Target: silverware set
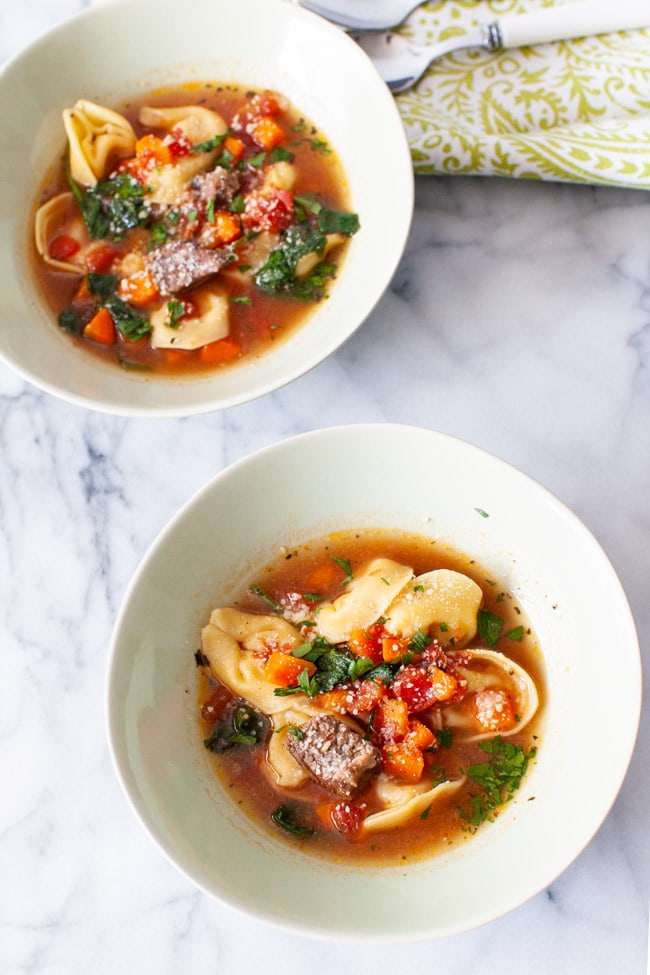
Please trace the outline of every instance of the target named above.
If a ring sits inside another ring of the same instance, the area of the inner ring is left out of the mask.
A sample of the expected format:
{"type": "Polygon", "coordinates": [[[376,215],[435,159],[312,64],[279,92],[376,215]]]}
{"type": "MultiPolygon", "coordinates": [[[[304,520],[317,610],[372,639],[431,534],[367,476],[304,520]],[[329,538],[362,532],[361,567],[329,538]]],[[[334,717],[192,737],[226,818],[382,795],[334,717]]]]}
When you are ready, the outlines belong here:
{"type": "Polygon", "coordinates": [[[507,15],[497,20],[470,29],[465,35],[433,44],[419,45],[402,35],[387,29],[399,26],[422,3],[408,0],[298,0],[302,6],[345,28],[373,61],[382,78],[394,93],[406,91],[418,81],[434,61],[456,51],[473,48],[492,52],[650,26],[650,3],[646,0],[575,0],[523,14],[507,15]]]}

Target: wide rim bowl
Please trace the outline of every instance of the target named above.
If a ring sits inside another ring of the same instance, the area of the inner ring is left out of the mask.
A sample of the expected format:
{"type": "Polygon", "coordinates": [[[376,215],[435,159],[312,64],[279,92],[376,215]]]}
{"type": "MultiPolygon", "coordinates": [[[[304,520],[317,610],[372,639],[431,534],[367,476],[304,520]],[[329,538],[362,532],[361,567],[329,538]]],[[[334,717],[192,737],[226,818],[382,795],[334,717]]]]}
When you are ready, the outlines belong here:
{"type": "Polygon", "coordinates": [[[152,545],[132,580],[116,622],[109,655],[106,700],[109,745],[119,779],[138,818],[166,856],[203,891],[249,915],[291,931],[340,940],[399,942],[436,938],[465,931],[507,913],[549,885],[583,850],[605,819],[624,779],[636,739],[641,703],[640,657],[634,622],[621,584],[600,545],[576,516],[544,488],[508,464],[466,442],[422,428],[390,424],[363,424],[312,431],[277,443],[229,466],[186,503],[152,545]],[[281,549],[326,533],[356,527],[403,529],[435,537],[470,555],[511,589],[531,619],[543,653],[547,673],[546,718],[538,759],[515,797],[498,818],[460,848],[411,866],[370,868],[329,863],[306,856],[241,816],[216,779],[201,744],[194,711],[198,636],[212,606],[227,604],[230,595],[281,549]],[[610,669],[612,633],[616,635],[616,696],[601,675],[610,669]],[[617,734],[593,737],[604,713],[617,734]]]}
{"type": "Polygon", "coordinates": [[[346,34],[314,14],[284,0],[186,0],[116,0],[81,12],[43,36],[0,70],[0,94],[6,143],[12,150],[0,156],[0,306],[4,326],[0,335],[0,359],[37,387],[68,401],[108,413],[143,416],[180,416],[203,413],[241,404],[273,391],[307,372],[336,350],[363,323],[384,293],[403,253],[412,218],[414,179],[407,139],[395,102],[368,58],[346,34]],[[352,240],[330,296],[293,335],[255,360],[199,377],[167,379],[111,367],[83,350],[73,348],[35,287],[31,266],[31,216],[39,186],[65,145],[60,112],[81,97],[117,106],[127,98],[165,85],[209,79],[280,91],[323,131],[340,159],[353,208],[360,216],[361,230],[352,240]]]}

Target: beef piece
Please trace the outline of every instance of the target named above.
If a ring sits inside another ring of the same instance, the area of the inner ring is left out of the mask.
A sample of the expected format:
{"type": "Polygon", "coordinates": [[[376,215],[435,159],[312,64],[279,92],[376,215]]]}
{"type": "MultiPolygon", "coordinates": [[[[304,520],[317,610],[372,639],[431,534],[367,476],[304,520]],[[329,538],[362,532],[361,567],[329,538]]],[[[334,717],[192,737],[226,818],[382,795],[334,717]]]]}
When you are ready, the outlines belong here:
{"type": "Polygon", "coordinates": [[[230,204],[239,191],[240,187],[240,178],[237,172],[228,170],[218,165],[215,169],[196,175],[191,182],[191,187],[196,193],[200,202],[207,204],[211,200],[215,200],[216,207],[225,207],[230,204]]]}
{"type": "Polygon", "coordinates": [[[381,760],[380,751],[356,731],[342,721],[328,715],[314,717],[300,726],[298,735],[286,737],[286,747],[295,759],[316,782],[326,789],[345,798],[351,798],[362,790],[372,775],[379,771],[381,760]]]}
{"type": "Polygon", "coordinates": [[[145,257],[146,265],[162,297],[168,297],[192,286],[218,272],[230,259],[230,252],[225,249],[209,250],[190,240],[174,239],[151,251],[145,257]]]}

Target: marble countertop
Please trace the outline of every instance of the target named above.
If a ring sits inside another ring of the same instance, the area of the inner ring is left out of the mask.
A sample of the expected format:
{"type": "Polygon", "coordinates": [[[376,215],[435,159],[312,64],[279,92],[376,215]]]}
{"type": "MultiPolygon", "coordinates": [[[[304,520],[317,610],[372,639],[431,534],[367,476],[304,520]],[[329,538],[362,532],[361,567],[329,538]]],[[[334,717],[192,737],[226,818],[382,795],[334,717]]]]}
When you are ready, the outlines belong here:
{"type": "MultiPolygon", "coordinates": [[[[387,975],[395,970],[473,975],[525,969],[527,975],[621,973],[636,975],[646,970],[650,868],[648,837],[650,726],[645,712],[628,776],[607,820],[588,847],[552,885],[513,913],[472,932],[434,942],[397,946],[329,945],[323,966],[323,944],[251,921],[201,894],[166,861],[133,816],[113,772],[106,743],[103,694],[107,650],[113,621],[133,570],[158,531],[185,500],[227,464],[283,437],[328,425],[383,420],[425,425],[482,446],[538,480],[575,511],[604,546],[629,596],[645,657],[650,651],[649,564],[650,528],[650,195],[638,191],[472,178],[417,178],[415,218],[406,251],[387,294],[365,324],[337,353],[309,374],[263,400],[205,417],[152,421],[109,417],[57,401],[0,366],[0,770],[0,972],[57,975],[161,975],[191,972],[280,975],[316,970],[387,975]]],[[[0,60],[10,58],[44,30],[82,7],[82,0],[5,0],[0,10],[0,60]]],[[[616,735],[603,713],[593,735],[616,735]]]]}

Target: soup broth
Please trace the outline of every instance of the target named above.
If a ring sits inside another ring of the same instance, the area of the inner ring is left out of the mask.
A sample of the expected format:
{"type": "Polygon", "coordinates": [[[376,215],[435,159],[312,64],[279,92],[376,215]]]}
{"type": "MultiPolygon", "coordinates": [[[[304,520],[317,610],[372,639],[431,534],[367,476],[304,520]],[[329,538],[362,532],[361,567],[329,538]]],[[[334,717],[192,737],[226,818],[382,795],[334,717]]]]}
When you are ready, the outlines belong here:
{"type": "Polygon", "coordinates": [[[332,286],[350,238],[358,228],[339,161],[324,135],[280,94],[207,82],[160,90],[114,110],[82,100],[63,114],[68,141],[65,155],[42,188],[35,216],[35,275],[55,318],[76,345],[123,367],[173,374],[204,371],[257,357],[304,325],[332,286]]]}
{"type": "Polygon", "coordinates": [[[407,534],[365,530],[331,535],[282,553],[230,607],[213,611],[198,654],[200,731],[218,777],[243,812],[309,854],[344,861],[402,864],[431,856],[467,840],[510,802],[535,755],[543,719],[544,669],[540,649],[524,610],[507,590],[469,558],[432,539],[407,534]]]}

